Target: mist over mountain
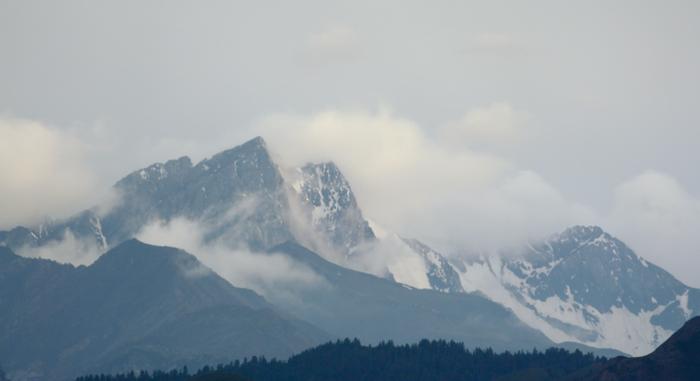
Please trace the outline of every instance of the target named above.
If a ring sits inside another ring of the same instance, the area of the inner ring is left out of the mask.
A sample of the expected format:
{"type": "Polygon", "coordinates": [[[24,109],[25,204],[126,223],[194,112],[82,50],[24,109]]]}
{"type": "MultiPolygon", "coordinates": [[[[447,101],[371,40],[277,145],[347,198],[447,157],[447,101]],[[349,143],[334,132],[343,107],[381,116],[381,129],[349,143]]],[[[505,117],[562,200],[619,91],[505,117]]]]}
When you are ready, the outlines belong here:
{"type": "Polygon", "coordinates": [[[700,158],[700,2],[614,2],[496,1],[404,2],[393,0],[262,2],[169,0],[157,2],[0,0],[0,381],[68,381],[87,374],[90,381],[206,381],[276,379],[380,379],[559,380],[571,376],[595,378],[700,378],[692,354],[691,325],[700,314],[700,177],[697,168],[700,158]]]}
{"type": "MultiPolygon", "coordinates": [[[[12,262],[27,261],[52,269],[46,274],[72,286],[54,289],[69,298],[84,287],[102,295],[104,290],[91,286],[101,278],[132,284],[140,280],[123,277],[123,269],[107,270],[99,277],[74,279],[72,274],[96,272],[115,255],[111,251],[133,244],[132,237],[188,250],[210,269],[222,288],[246,287],[248,296],[298,327],[277,338],[288,342],[276,351],[251,344],[246,353],[287,355],[324,337],[357,337],[370,344],[387,339],[406,344],[425,338],[461,340],[468,346],[515,350],[555,345],[607,353],[647,354],[700,310],[699,293],[636,254],[622,242],[595,226],[577,226],[523,248],[480,256],[453,253],[444,255],[418,239],[403,237],[366,219],[351,187],[337,165],[327,162],[293,168],[277,162],[263,139],[259,137],[194,164],[187,156],[134,171],[113,185],[119,200],[108,209],[95,207],[67,219],[0,232],[0,244],[28,257],[45,257],[62,262],[92,265],[78,268],[53,262],[16,257],[12,262]]],[[[53,340],[55,348],[37,365],[28,366],[31,348],[38,341],[28,341],[25,357],[13,357],[6,367],[30,380],[30,369],[52,369],[55,354],[68,351],[85,362],[82,368],[66,368],[61,375],[89,368],[110,370],[115,361],[147,368],[178,365],[174,361],[198,361],[238,350],[230,341],[207,349],[196,347],[164,357],[162,348],[142,350],[138,341],[111,343],[120,335],[127,337],[145,335],[138,330],[105,338],[111,349],[96,359],[75,348],[90,348],[91,340],[78,345],[73,337],[53,340]],[[143,356],[130,357],[130,351],[143,351],[143,356]]],[[[221,315],[220,325],[232,324],[231,331],[264,332],[250,340],[271,341],[264,337],[276,331],[244,318],[245,324],[226,316],[226,310],[195,314],[173,324],[192,333],[192,341],[212,336],[207,326],[188,327],[221,315]]],[[[134,329],[149,330],[172,323],[155,314],[134,329]]],[[[123,290],[104,296],[127,302],[132,296],[123,290]]],[[[20,327],[6,326],[3,335],[18,335],[20,327]]],[[[17,319],[31,312],[11,307],[17,319]]],[[[14,266],[7,273],[27,281],[14,266]]],[[[172,290],[160,289],[150,294],[153,299],[172,290]]],[[[31,330],[33,319],[27,319],[23,330],[31,330]]],[[[89,306],[76,304],[74,314],[89,306]]],[[[70,315],[61,321],[85,319],[70,315]]],[[[177,349],[183,342],[169,341],[177,349]]],[[[169,308],[179,309],[175,301],[169,308]]],[[[115,315],[119,319],[137,318],[115,315]]]]}

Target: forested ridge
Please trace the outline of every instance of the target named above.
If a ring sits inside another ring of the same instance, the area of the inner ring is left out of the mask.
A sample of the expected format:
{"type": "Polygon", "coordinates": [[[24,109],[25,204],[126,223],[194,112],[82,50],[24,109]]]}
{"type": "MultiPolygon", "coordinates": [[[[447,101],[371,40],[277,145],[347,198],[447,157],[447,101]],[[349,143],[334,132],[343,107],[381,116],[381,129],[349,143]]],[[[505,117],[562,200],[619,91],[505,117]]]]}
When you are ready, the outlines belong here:
{"type": "Polygon", "coordinates": [[[193,372],[185,368],[179,370],[147,372],[132,372],[114,375],[91,375],[79,377],[76,381],[261,381],[316,381],[397,380],[410,381],[453,380],[476,381],[515,377],[519,379],[558,379],[585,367],[605,361],[606,359],[578,351],[570,352],[564,349],[552,348],[542,351],[510,352],[496,353],[490,349],[479,349],[469,350],[461,343],[440,340],[434,341],[423,340],[417,344],[397,345],[391,342],[381,343],[375,346],[364,346],[357,340],[345,340],[324,344],[296,355],[285,361],[254,357],[215,366],[208,366],[193,372]]]}

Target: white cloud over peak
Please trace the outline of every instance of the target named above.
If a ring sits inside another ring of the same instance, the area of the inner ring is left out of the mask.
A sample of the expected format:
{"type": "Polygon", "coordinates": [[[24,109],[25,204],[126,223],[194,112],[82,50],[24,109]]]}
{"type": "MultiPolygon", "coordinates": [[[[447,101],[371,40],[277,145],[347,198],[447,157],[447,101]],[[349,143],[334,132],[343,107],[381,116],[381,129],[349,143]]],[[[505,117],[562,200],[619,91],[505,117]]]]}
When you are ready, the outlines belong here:
{"type": "MultiPolygon", "coordinates": [[[[700,267],[700,238],[700,199],[688,191],[678,180],[664,173],[649,171],[625,181],[612,190],[613,202],[611,208],[596,210],[569,198],[539,173],[500,156],[489,153],[490,144],[475,141],[507,142],[526,132],[528,114],[503,101],[467,111],[464,117],[431,136],[426,128],[387,109],[332,110],[310,114],[277,114],[259,120],[254,132],[265,137],[280,163],[291,166],[329,160],[336,162],[350,182],[366,217],[403,236],[419,238],[441,249],[465,252],[493,250],[543,237],[574,224],[600,224],[627,243],[640,255],[668,270],[690,285],[698,286],[695,269],[700,267]],[[445,128],[462,135],[448,139],[445,128]]],[[[44,216],[63,217],[99,202],[95,175],[85,163],[95,139],[25,119],[1,118],[0,123],[0,198],[9,202],[3,203],[0,224],[4,228],[39,222],[44,216]]],[[[286,259],[269,255],[261,265],[244,249],[227,255],[199,258],[235,283],[264,292],[280,288],[278,284],[314,282],[313,276],[286,259]],[[277,273],[255,273],[258,266],[280,269],[277,273]],[[235,267],[218,261],[228,256],[237,260],[235,267]]],[[[195,229],[180,220],[167,225],[154,225],[141,232],[152,243],[168,244],[198,253],[220,253],[224,249],[210,244],[204,251],[195,229]]],[[[44,257],[77,264],[89,264],[100,252],[68,235],[61,244],[38,251],[26,250],[22,255],[44,257]]],[[[123,152],[123,141],[109,142],[102,140],[103,152],[123,152]]]]}
{"type": "Polygon", "coordinates": [[[91,202],[96,202],[96,183],[94,175],[85,161],[86,148],[82,141],[64,130],[56,129],[35,121],[0,116],[0,200],[3,200],[0,216],[0,228],[7,228],[21,224],[33,224],[49,216],[56,217],[65,216],[79,209],[91,206],[91,202]]]}
{"type": "MultiPolygon", "coordinates": [[[[442,242],[458,247],[476,249],[493,248],[548,234],[576,221],[591,220],[587,209],[568,201],[538,174],[520,169],[516,165],[501,157],[449,145],[441,138],[432,138],[414,121],[396,116],[385,108],[377,111],[327,111],[308,116],[283,114],[264,118],[259,125],[259,132],[267,138],[273,151],[282,156],[282,162],[292,165],[328,160],[335,161],[349,180],[367,217],[405,236],[421,238],[430,242],[442,242]]],[[[508,106],[497,105],[476,112],[469,118],[482,124],[508,122],[513,110],[508,106]]]]}
{"type": "Polygon", "coordinates": [[[654,171],[648,171],[621,184],[615,190],[614,205],[609,218],[610,229],[633,248],[637,253],[670,272],[681,280],[693,286],[698,286],[698,270],[700,267],[700,199],[692,195],[674,178],[666,174],[654,171]]]}

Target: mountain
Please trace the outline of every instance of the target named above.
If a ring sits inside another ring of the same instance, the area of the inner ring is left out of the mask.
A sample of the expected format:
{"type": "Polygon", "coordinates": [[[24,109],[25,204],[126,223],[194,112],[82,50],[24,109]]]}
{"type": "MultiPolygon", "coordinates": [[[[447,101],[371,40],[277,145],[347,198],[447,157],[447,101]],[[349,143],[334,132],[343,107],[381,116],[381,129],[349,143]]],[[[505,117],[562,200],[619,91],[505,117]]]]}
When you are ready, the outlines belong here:
{"type": "Polygon", "coordinates": [[[218,243],[233,249],[244,247],[260,253],[288,241],[296,241],[334,264],[369,273],[418,289],[426,289],[455,294],[478,293],[512,310],[523,321],[557,343],[576,342],[600,348],[610,347],[632,354],[647,354],[700,309],[699,291],[685,286],[663,270],[643,260],[618,240],[595,228],[577,227],[516,252],[508,252],[466,260],[460,255],[445,256],[423,242],[384,231],[366,219],[348,181],[333,162],[311,163],[298,168],[287,168],[275,162],[264,141],[259,137],[194,164],[186,157],[155,164],[133,172],[115,184],[114,189],[120,196],[117,205],[106,211],[96,207],[63,221],[50,221],[35,227],[20,227],[0,233],[0,243],[22,253],[28,248],[51,248],[54,243],[71,239],[92,245],[96,251],[103,251],[137,235],[146,226],[155,222],[184,218],[195,222],[203,231],[203,244],[218,243]]]}
{"type": "Polygon", "coordinates": [[[688,381],[697,380],[700,375],[700,317],[695,317],[685,323],[682,328],[675,333],[652,353],[646,356],[638,358],[616,358],[602,364],[595,364],[585,371],[578,372],[570,379],[580,381],[595,380],[616,381],[657,380],[680,381],[688,381]]]}
{"type": "Polygon", "coordinates": [[[424,260],[426,267],[425,272],[431,289],[446,292],[465,292],[461,284],[461,280],[457,271],[444,256],[416,239],[402,239],[412,251],[420,255],[424,260]]]}
{"type": "Polygon", "coordinates": [[[382,340],[392,340],[402,343],[415,342],[425,338],[446,338],[464,341],[468,347],[491,347],[497,349],[545,348],[553,344],[544,335],[520,322],[509,310],[479,295],[462,293],[445,293],[432,290],[422,290],[364,273],[348,269],[329,262],[317,254],[293,242],[288,242],[271,249],[270,253],[283,254],[307,266],[326,280],[327,286],[298,290],[297,298],[267,296],[273,304],[321,328],[335,337],[356,337],[366,343],[376,343],[382,340]]]}
{"type": "MultiPolygon", "coordinates": [[[[352,254],[358,251],[374,251],[381,242],[364,217],[349,183],[333,162],[311,163],[299,168],[286,168],[275,163],[263,139],[258,137],[241,145],[219,153],[194,165],[188,157],[157,163],[133,172],[117,182],[112,189],[119,196],[116,205],[105,211],[95,207],[62,221],[49,220],[35,227],[17,227],[8,231],[0,231],[0,243],[22,253],[27,248],[45,247],[70,238],[97,252],[102,252],[124,240],[134,237],[147,225],[160,221],[167,222],[178,217],[196,221],[205,229],[205,239],[210,242],[216,241],[234,248],[242,246],[263,251],[291,239],[298,241],[336,262],[355,268],[361,268],[352,254]]],[[[390,277],[417,287],[427,287],[444,291],[461,291],[457,276],[442,255],[416,240],[405,240],[398,249],[411,261],[419,265],[423,280],[415,281],[415,274],[404,274],[405,270],[416,271],[404,265],[385,269],[390,277]]]]}
{"type": "Polygon", "coordinates": [[[167,221],[176,217],[196,219],[213,225],[208,234],[208,239],[222,239],[228,242],[245,242],[253,248],[267,248],[292,238],[287,217],[287,202],[283,179],[276,165],[272,160],[261,138],[257,138],[237,147],[222,152],[193,166],[191,160],[187,157],[156,164],[133,172],[115,184],[114,189],[119,197],[117,205],[105,213],[100,213],[98,208],[90,209],[64,221],[50,222],[31,229],[20,227],[0,235],[0,239],[8,246],[17,249],[23,246],[39,246],[61,239],[68,233],[78,238],[94,241],[100,248],[107,248],[133,237],[147,224],[160,220],[167,221]]]}
{"type": "Polygon", "coordinates": [[[574,341],[597,347],[610,347],[635,355],[647,354],[665,340],[689,318],[700,313],[700,292],[683,284],[667,272],[639,256],[621,241],[596,226],[575,226],[538,243],[532,244],[520,251],[508,252],[455,263],[466,291],[481,291],[490,298],[512,309],[523,321],[540,330],[555,342],[574,341]]]}
{"type": "Polygon", "coordinates": [[[311,223],[311,228],[322,235],[326,242],[329,242],[332,247],[340,249],[343,254],[349,255],[360,244],[375,239],[374,233],[364,218],[349,184],[336,165],[331,162],[316,164],[310,163],[301,168],[297,169],[291,185],[298,195],[303,204],[307,206],[305,210],[311,223]]]}
{"type": "Polygon", "coordinates": [[[18,257],[8,248],[0,247],[0,335],[0,357],[13,380],[62,380],[89,372],[110,372],[134,369],[165,369],[184,365],[195,366],[236,357],[259,355],[284,357],[326,340],[329,336],[308,324],[281,313],[252,291],[234,287],[203,265],[194,257],[178,249],[147,245],[135,240],[128,240],[105,253],[93,265],[76,267],[47,260],[18,257]]]}
{"type": "Polygon", "coordinates": [[[322,243],[323,248],[349,254],[355,246],[374,238],[373,232],[363,217],[348,183],[334,163],[311,164],[292,170],[283,169],[274,162],[263,139],[258,137],[241,145],[219,153],[194,165],[188,157],[155,164],[133,172],[117,182],[113,188],[118,197],[118,203],[107,212],[95,207],[62,221],[50,221],[35,227],[18,227],[9,231],[0,232],[0,244],[19,250],[29,247],[39,247],[64,239],[67,233],[81,240],[87,240],[103,250],[137,235],[142,228],[151,223],[181,217],[199,222],[206,227],[206,240],[211,241],[217,240],[233,247],[243,245],[255,250],[265,250],[293,238],[311,247],[322,243]]]}

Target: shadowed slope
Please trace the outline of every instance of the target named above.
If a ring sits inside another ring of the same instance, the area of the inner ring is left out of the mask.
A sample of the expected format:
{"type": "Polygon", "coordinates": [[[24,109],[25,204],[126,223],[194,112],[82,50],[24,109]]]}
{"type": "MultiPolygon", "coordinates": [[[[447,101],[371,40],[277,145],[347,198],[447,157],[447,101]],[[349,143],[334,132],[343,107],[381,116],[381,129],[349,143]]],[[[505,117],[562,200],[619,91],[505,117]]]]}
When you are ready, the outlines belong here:
{"type": "Polygon", "coordinates": [[[13,380],[34,379],[63,379],[90,371],[167,368],[185,365],[196,366],[235,357],[262,355],[283,357],[313,345],[327,338],[322,332],[308,324],[285,316],[252,291],[234,287],[197,261],[194,257],[178,249],[147,245],[135,240],[129,240],[109,251],[91,266],[77,268],[45,260],[18,257],[6,248],[0,248],[0,347],[0,357],[13,380]]]}

